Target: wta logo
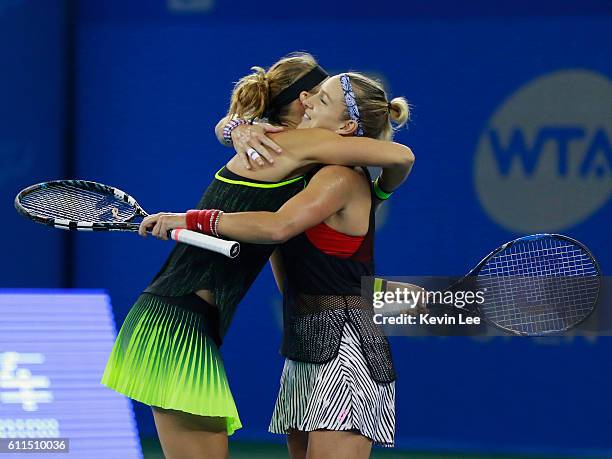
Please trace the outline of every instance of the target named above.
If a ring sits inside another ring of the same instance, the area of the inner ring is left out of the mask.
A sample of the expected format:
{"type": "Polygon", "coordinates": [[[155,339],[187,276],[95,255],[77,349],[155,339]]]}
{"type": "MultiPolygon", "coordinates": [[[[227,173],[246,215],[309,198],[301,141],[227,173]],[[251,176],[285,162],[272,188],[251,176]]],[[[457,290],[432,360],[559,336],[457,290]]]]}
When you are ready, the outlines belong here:
{"type": "Polygon", "coordinates": [[[517,232],[559,231],[580,223],[605,205],[612,193],[612,83],[603,75],[588,70],[563,70],[532,80],[513,94],[495,112],[480,137],[474,164],[475,187],[481,204],[491,218],[506,229],[517,232]]]}

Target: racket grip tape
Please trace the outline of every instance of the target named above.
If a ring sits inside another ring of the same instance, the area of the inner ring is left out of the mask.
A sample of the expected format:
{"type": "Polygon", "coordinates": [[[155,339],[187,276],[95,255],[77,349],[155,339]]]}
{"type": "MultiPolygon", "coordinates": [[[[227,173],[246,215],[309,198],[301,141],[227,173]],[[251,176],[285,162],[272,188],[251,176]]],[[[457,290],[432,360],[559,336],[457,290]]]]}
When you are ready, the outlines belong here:
{"type": "Polygon", "coordinates": [[[231,258],[235,258],[240,252],[240,244],[235,241],[229,241],[210,236],[194,231],[178,228],[180,229],[169,230],[169,237],[176,241],[219,253],[231,258]]]}

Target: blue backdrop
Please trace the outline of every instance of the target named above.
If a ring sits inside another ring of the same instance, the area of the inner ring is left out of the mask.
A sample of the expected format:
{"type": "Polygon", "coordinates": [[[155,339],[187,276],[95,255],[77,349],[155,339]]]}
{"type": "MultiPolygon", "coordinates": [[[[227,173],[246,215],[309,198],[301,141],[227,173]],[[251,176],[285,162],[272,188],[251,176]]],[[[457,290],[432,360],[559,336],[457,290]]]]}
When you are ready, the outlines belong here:
{"type": "Polygon", "coordinates": [[[50,268],[50,264],[59,259],[63,247],[62,234],[52,231],[43,231],[19,218],[13,208],[13,199],[18,191],[29,183],[41,182],[50,176],[62,177],[64,165],[64,91],[65,69],[64,64],[65,18],[62,2],[25,2],[17,0],[2,0],[0,4],[0,102],[0,189],[2,193],[0,212],[8,218],[7,225],[14,229],[8,233],[13,241],[17,233],[24,242],[4,244],[3,253],[4,265],[2,269],[3,286],[18,287],[30,286],[45,287],[58,286],[62,281],[62,269],[50,268]]]}
{"type": "MultiPolygon", "coordinates": [[[[225,111],[233,83],[254,65],[267,66],[289,51],[308,50],[331,72],[355,69],[383,77],[392,96],[407,96],[415,111],[410,127],[397,133],[396,140],[410,145],[418,158],[410,179],[385,207],[377,238],[378,273],[391,276],[462,274],[491,249],[520,234],[545,231],[566,233],[588,244],[607,274],[612,268],[610,240],[612,176],[612,58],[610,7],[603,2],[510,2],[492,6],[487,1],[460,8],[450,1],[410,2],[381,8],[381,3],[355,4],[345,11],[320,1],[309,2],[308,8],[267,2],[265,15],[261,3],[233,2],[231,8],[213,0],[129,2],[80,2],[76,44],[75,176],[110,183],[133,194],[147,210],[184,210],[194,205],[215,172],[232,154],[217,143],[212,128],[225,111]]],[[[397,439],[400,446],[446,449],[569,451],[612,451],[609,383],[612,376],[609,339],[493,339],[487,342],[453,338],[392,338],[398,372],[397,439]]],[[[54,264],[63,243],[54,232],[17,219],[8,202],[17,189],[34,181],[61,176],[62,88],[62,12],[35,2],[15,2],[0,12],[1,32],[15,38],[26,34],[34,44],[17,49],[11,71],[0,76],[14,109],[1,108],[0,160],[12,165],[12,177],[0,176],[5,210],[28,245],[14,243],[7,249],[12,265],[1,272],[6,286],[54,286],[62,279],[54,264]],[[32,162],[20,169],[14,166],[27,157],[5,145],[33,145],[32,162]]],[[[222,350],[245,428],[236,435],[241,438],[273,438],[266,432],[283,363],[277,351],[280,339],[280,300],[267,267],[241,306],[222,350]]],[[[159,268],[172,244],[123,234],[72,235],[75,242],[74,287],[105,289],[110,293],[118,322],[122,321],[135,298],[159,268]]],[[[137,406],[137,419],[144,434],[155,432],[148,408],[137,406]]]]}

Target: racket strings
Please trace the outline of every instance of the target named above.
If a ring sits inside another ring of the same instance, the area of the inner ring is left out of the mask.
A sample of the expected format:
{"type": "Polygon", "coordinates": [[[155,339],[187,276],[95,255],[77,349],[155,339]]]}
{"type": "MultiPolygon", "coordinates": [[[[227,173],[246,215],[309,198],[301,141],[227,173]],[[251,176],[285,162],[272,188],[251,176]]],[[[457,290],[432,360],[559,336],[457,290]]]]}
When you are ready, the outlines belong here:
{"type": "Polygon", "coordinates": [[[481,270],[478,277],[478,287],[486,290],[485,295],[486,303],[479,308],[488,319],[504,328],[521,333],[532,334],[564,330],[581,321],[592,311],[599,289],[598,271],[589,254],[580,247],[565,241],[554,239],[540,239],[516,244],[490,259],[481,270]]]}
{"type": "Polygon", "coordinates": [[[106,213],[112,213],[112,210],[106,206],[97,206],[88,199],[87,200],[64,193],[55,193],[24,198],[21,204],[29,210],[34,210],[39,214],[46,217],[59,218],[76,221],[97,221],[106,213]]]}
{"type": "Polygon", "coordinates": [[[129,204],[112,195],[64,184],[60,187],[53,187],[36,190],[22,197],[20,201],[25,209],[44,217],[88,222],[109,221],[119,222],[128,220],[135,215],[135,209],[129,204]]]}
{"type": "Polygon", "coordinates": [[[135,215],[135,207],[109,192],[99,191],[95,191],[68,185],[63,186],[72,193],[76,192],[81,196],[88,196],[88,203],[95,203],[95,208],[99,215],[98,219],[104,221],[124,221],[129,219],[135,215]]]}

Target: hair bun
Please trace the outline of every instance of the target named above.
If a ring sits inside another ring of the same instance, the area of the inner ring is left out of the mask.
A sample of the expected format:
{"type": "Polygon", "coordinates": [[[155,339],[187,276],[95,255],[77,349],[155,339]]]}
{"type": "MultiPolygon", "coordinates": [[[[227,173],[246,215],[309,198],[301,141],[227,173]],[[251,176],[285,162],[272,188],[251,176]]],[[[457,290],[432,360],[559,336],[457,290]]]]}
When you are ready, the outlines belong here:
{"type": "Polygon", "coordinates": [[[395,124],[397,128],[401,127],[409,121],[410,117],[410,107],[406,99],[402,97],[396,97],[390,101],[388,105],[389,109],[389,115],[391,122],[395,124]]]}

